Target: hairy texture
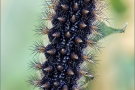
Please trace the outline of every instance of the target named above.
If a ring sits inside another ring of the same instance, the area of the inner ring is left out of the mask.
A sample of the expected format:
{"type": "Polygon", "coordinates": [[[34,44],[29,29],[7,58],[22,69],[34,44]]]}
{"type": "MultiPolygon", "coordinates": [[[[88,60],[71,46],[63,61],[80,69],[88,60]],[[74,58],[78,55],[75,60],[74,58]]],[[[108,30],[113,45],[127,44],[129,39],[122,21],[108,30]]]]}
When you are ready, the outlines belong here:
{"type": "MultiPolygon", "coordinates": [[[[57,7],[56,5],[55,13],[56,13],[52,20],[53,27],[50,30],[48,35],[50,42],[53,42],[47,46],[46,46],[44,53],[47,59],[47,61],[43,64],[42,69],[43,72],[45,76],[43,77],[41,81],[41,85],[44,90],[79,90],[77,87],[77,81],[81,76],[81,75],[87,73],[85,72],[80,70],[80,66],[79,65],[84,61],[83,54],[83,50],[87,45],[88,38],[87,37],[90,33],[91,35],[92,27],[92,22],[94,22],[95,18],[94,12],[95,6],[95,1],[93,0],[59,0],[57,7]]],[[[92,75],[88,76],[92,79],[94,78],[92,75]]]]}
{"type": "Polygon", "coordinates": [[[45,76],[42,78],[41,83],[44,89],[47,90],[77,90],[77,85],[76,83],[79,78],[80,78],[81,74],[80,68],[79,65],[84,61],[82,57],[83,57],[83,49],[87,46],[87,42],[88,38],[87,37],[91,32],[92,23],[95,19],[95,15],[93,14],[94,8],[95,10],[94,0],[60,0],[58,3],[58,5],[55,10],[56,14],[53,19],[52,21],[53,27],[50,31],[48,35],[50,42],[53,42],[47,46],[45,52],[44,52],[47,59],[47,60],[43,65],[42,70],[45,76]]]}
{"type": "Polygon", "coordinates": [[[46,90],[81,90],[81,87],[79,81],[82,76],[88,78],[89,78],[89,80],[95,79],[93,75],[91,75],[92,71],[88,71],[92,68],[83,70],[80,65],[86,66],[89,63],[94,63],[93,58],[93,54],[84,54],[84,49],[88,46],[92,47],[96,46],[97,49],[97,41],[112,33],[114,33],[114,31],[110,31],[110,33],[105,34],[105,30],[103,30],[104,28],[99,29],[101,28],[98,26],[105,26],[101,22],[100,23],[101,19],[96,17],[99,16],[99,12],[102,16],[102,11],[104,7],[103,4],[102,0],[62,0],[56,1],[58,0],[52,0],[52,6],[48,6],[49,8],[53,8],[55,13],[56,14],[52,14],[51,11],[48,11],[48,18],[42,19],[47,20],[51,20],[52,24],[52,28],[50,29],[43,25],[40,28],[37,32],[44,35],[44,34],[48,34],[48,38],[51,43],[45,47],[44,46],[43,44],[39,44],[35,45],[35,47],[34,51],[36,51],[40,53],[44,53],[45,56],[47,60],[43,63],[33,62],[31,65],[38,69],[42,71],[42,76],[41,80],[39,79],[32,79],[35,81],[29,81],[33,84],[40,87],[41,89],[46,90]]]}

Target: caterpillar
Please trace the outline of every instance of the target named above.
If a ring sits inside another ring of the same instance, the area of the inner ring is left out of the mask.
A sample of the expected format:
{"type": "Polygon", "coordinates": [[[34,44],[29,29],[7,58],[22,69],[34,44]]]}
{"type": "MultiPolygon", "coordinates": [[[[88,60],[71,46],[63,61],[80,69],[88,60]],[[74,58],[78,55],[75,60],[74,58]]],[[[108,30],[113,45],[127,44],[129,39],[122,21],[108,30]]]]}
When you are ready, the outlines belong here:
{"type": "Polygon", "coordinates": [[[43,21],[47,21],[47,20],[51,21],[53,27],[49,28],[43,23],[36,31],[37,33],[43,35],[48,35],[48,37],[50,42],[51,43],[46,46],[45,47],[43,43],[36,43],[34,47],[35,47],[34,52],[41,53],[45,54],[46,60],[46,61],[42,63],[38,62],[33,62],[31,65],[32,67],[37,69],[41,71],[42,73],[42,78],[40,79],[35,76],[36,77],[33,77],[29,80],[31,84],[37,86],[41,89],[46,90],[87,90],[89,89],[84,89],[81,84],[82,83],[83,83],[81,80],[85,78],[86,79],[87,79],[84,83],[87,83],[87,80],[92,80],[94,79],[92,68],[88,66],[96,63],[94,59],[94,50],[100,48],[97,42],[101,39],[113,33],[124,32],[125,28],[125,27],[121,30],[113,29],[107,26],[107,30],[104,26],[106,25],[102,22],[108,19],[104,18],[103,11],[107,4],[102,0],[52,0],[48,1],[43,1],[46,3],[45,7],[47,7],[45,13],[44,17],[42,19],[43,21]],[[91,48],[88,51],[87,47],[91,48]],[[110,30],[109,33],[105,31],[110,30]]]}

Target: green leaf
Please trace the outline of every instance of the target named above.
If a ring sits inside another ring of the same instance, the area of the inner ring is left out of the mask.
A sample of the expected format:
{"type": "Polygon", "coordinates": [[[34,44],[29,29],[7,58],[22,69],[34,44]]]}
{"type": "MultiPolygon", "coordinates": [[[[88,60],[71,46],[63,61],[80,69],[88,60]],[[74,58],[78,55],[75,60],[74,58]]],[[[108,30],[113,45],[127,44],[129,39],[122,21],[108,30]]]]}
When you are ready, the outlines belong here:
{"type": "Polygon", "coordinates": [[[119,33],[123,33],[124,32],[126,28],[128,23],[125,23],[122,29],[117,29],[107,26],[104,22],[100,22],[99,20],[97,27],[98,25],[97,33],[98,31],[98,35],[96,32],[96,34],[92,34],[92,35],[90,39],[96,42],[97,42],[102,39],[112,34],[119,33]]]}

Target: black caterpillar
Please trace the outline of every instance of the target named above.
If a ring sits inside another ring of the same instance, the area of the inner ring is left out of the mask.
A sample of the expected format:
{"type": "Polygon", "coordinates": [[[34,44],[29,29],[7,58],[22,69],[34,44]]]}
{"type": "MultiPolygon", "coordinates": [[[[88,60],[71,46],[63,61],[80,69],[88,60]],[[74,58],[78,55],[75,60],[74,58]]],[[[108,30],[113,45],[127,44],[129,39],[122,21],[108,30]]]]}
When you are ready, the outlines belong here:
{"type": "Polygon", "coordinates": [[[83,62],[91,63],[95,62],[92,59],[93,55],[84,54],[84,49],[88,46],[92,47],[97,44],[96,43],[97,40],[94,37],[88,38],[88,36],[93,34],[94,33],[98,33],[95,35],[99,34],[97,30],[99,29],[97,22],[102,19],[97,18],[97,14],[100,12],[101,14],[101,9],[105,7],[100,7],[100,5],[103,0],[52,0],[52,6],[47,6],[54,9],[55,14],[49,13],[48,11],[49,17],[50,18],[46,18],[43,20],[51,20],[52,24],[52,28],[48,29],[47,27],[43,26],[37,31],[41,33],[42,34],[48,34],[48,38],[51,43],[45,47],[43,44],[39,45],[36,45],[36,51],[40,52],[44,54],[47,60],[43,64],[34,62],[36,63],[32,64],[38,69],[39,69],[43,72],[43,76],[41,80],[37,79],[36,78],[33,82],[32,80],[31,83],[40,87],[41,89],[46,90],[81,90],[81,88],[78,83],[79,79],[83,76],[88,78],[93,81],[94,77],[90,72],[82,69],[81,66],[83,62]],[[99,2],[97,5],[95,3],[99,2]]]}

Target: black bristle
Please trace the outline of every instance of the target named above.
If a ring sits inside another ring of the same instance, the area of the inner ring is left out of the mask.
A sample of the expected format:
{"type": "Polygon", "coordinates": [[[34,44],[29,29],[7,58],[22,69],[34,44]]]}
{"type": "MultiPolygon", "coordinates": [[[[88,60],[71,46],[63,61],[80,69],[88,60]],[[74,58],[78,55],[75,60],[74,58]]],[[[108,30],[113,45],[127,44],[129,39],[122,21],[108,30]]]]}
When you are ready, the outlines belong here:
{"type": "MultiPolygon", "coordinates": [[[[30,65],[30,68],[35,69],[40,71],[40,79],[36,76],[31,76],[29,82],[31,84],[38,87],[43,90],[90,90],[89,81],[95,79],[93,68],[97,63],[95,59],[96,51],[99,51],[101,47],[100,48],[100,44],[98,41],[109,35],[113,34],[114,33],[121,33],[125,30],[127,23],[125,24],[123,29],[115,29],[107,26],[104,22],[104,20],[108,22],[108,18],[106,18],[104,12],[107,10],[103,10],[107,7],[108,4],[107,1],[101,0],[50,0],[45,0],[45,8],[43,14],[42,21],[35,31],[36,31],[36,34],[44,35],[48,35],[48,38],[50,42],[47,46],[44,46],[44,43],[40,41],[38,42],[34,42],[33,49],[32,50],[35,55],[41,53],[45,59],[43,62],[32,61],[30,65]],[[47,27],[45,23],[49,23],[48,25],[52,27],[50,27],[47,27]],[[50,24],[52,22],[52,26],[50,24]]],[[[46,40],[43,36],[45,42],[47,41],[46,40]]]]}
{"type": "Polygon", "coordinates": [[[91,34],[92,30],[93,29],[92,24],[95,20],[95,16],[93,12],[94,12],[95,8],[95,4],[94,0],[58,0],[56,3],[55,0],[52,2],[57,4],[54,9],[55,10],[55,14],[52,19],[52,21],[51,21],[53,26],[48,33],[48,37],[51,44],[47,45],[45,48],[44,53],[47,59],[48,60],[44,62],[42,66],[42,71],[44,75],[44,76],[41,80],[41,85],[40,87],[44,89],[42,90],[80,90],[77,85],[77,81],[80,77],[82,75],[88,76],[92,79],[93,79],[92,75],[90,75],[82,71],[79,71],[80,65],[81,64],[86,60],[88,60],[89,59],[85,56],[82,57],[83,53],[83,49],[89,44],[87,36],[91,34]]]}

